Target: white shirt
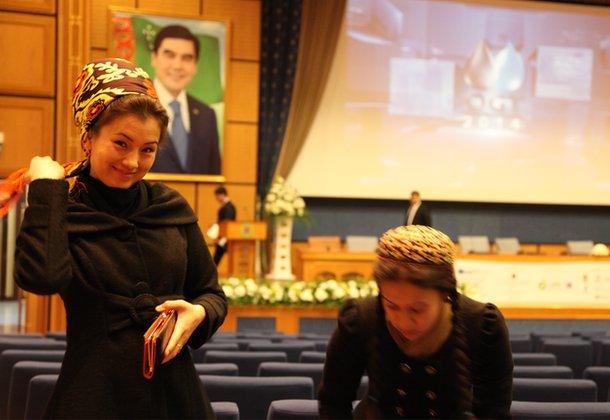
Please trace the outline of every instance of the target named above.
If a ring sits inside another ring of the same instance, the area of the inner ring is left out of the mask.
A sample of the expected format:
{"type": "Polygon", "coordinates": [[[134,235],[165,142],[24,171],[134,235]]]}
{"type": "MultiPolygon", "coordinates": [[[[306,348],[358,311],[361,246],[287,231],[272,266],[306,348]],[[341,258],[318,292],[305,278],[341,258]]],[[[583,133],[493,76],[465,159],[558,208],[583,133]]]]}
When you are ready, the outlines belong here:
{"type": "Polygon", "coordinates": [[[420,201],[416,203],[412,205],[411,205],[408,211],[407,221],[407,225],[411,225],[413,224],[413,220],[421,204],[421,201],[420,201]]]}
{"type": "Polygon", "coordinates": [[[182,120],[186,131],[190,133],[190,118],[186,91],[182,90],[176,99],[156,77],[153,83],[161,103],[167,111],[169,117],[168,130],[171,136],[172,125],[174,116],[173,111],[170,106],[170,103],[175,100],[179,101],[182,120]]]}

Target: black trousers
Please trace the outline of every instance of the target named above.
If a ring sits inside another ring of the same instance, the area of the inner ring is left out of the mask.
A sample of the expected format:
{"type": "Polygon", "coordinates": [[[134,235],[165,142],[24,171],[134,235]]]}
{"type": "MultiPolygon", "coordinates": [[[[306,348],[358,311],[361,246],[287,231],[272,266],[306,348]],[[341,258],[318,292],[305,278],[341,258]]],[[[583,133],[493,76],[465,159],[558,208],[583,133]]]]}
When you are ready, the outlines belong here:
{"type": "Polygon", "coordinates": [[[215,252],[213,258],[214,263],[218,266],[222,258],[227,251],[228,249],[228,245],[222,246],[216,245],[215,252]]]}

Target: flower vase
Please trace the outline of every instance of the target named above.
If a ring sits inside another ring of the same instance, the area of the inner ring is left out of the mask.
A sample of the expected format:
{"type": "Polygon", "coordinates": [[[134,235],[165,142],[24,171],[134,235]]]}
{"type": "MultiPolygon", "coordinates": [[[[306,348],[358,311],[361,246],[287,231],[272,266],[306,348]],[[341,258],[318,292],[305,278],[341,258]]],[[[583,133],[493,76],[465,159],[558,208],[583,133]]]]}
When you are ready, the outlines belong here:
{"type": "Polygon", "coordinates": [[[293,224],[293,217],[287,216],[275,217],[274,230],[273,253],[273,258],[271,266],[271,271],[265,276],[269,279],[282,280],[294,280],[295,276],[292,274],[291,253],[291,248],[293,224]]]}

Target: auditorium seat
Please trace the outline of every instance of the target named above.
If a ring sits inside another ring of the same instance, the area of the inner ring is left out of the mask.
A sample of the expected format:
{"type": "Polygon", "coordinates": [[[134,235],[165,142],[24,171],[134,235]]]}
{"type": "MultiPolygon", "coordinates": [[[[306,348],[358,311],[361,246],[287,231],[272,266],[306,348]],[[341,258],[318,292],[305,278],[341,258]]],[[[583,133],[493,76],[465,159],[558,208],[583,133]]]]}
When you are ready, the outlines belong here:
{"type": "Polygon", "coordinates": [[[598,400],[603,402],[610,401],[610,367],[604,366],[592,366],[585,369],[583,373],[583,379],[587,379],[592,380],[597,384],[598,390],[598,400]]]}
{"type": "Polygon", "coordinates": [[[212,402],[211,406],[217,420],[240,420],[238,405],[232,402],[212,402]]]}
{"type": "Polygon", "coordinates": [[[234,402],[238,405],[241,419],[253,420],[266,419],[267,413],[272,402],[276,400],[291,399],[314,399],[312,378],[301,377],[262,377],[200,376],[203,385],[211,401],[229,401],[234,402]]]}
{"type": "Polygon", "coordinates": [[[66,348],[66,342],[45,338],[0,338],[0,354],[5,350],[13,349],[36,350],[60,350],[66,348]]]}
{"type": "Polygon", "coordinates": [[[298,339],[301,340],[318,341],[316,340],[327,341],[327,343],[330,339],[330,335],[314,333],[299,333],[297,336],[298,339]]]}
{"type": "Polygon", "coordinates": [[[14,338],[18,338],[16,339],[23,338],[44,338],[43,334],[39,333],[0,333],[0,339],[5,338],[11,339],[14,338]]]}
{"type": "Polygon", "coordinates": [[[514,366],[513,378],[521,377],[522,378],[546,378],[569,379],[575,378],[572,369],[566,366],[514,366]]]}
{"type": "Polygon", "coordinates": [[[557,365],[557,360],[555,355],[546,353],[514,353],[513,358],[514,366],[523,365],[546,366],[557,365]]]}
{"type": "Polygon", "coordinates": [[[281,339],[285,337],[285,335],[283,332],[269,331],[238,331],[236,334],[236,338],[253,339],[271,340],[276,339],[281,339]]]}
{"type": "Polygon", "coordinates": [[[597,402],[597,388],[596,383],[590,380],[572,379],[513,378],[513,400],[520,401],[555,402],[597,402]]]}
{"type": "Polygon", "coordinates": [[[26,350],[12,349],[3,351],[0,355],[0,419],[7,412],[8,398],[10,387],[10,383],[13,367],[18,361],[44,361],[59,362],[63,361],[65,350],[26,350]]]}
{"type": "Polygon", "coordinates": [[[572,335],[576,337],[580,337],[586,340],[590,340],[594,338],[602,338],[606,337],[610,338],[610,337],[607,336],[607,332],[603,330],[591,330],[587,331],[578,331],[572,332],[572,335]]]}
{"type": "Polygon", "coordinates": [[[312,351],[303,351],[300,356],[299,361],[301,363],[325,363],[326,353],[322,352],[312,351]]]}
{"type": "Polygon", "coordinates": [[[21,361],[14,365],[11,377],[8,399],[8,419],[24,418],[27,400],[27,396],[30,380],[37,375],[54,374],[59,374],[61,369],[62,362],[21,361]]]}
{"type": "Polygon", "coordinates": [[[315,420],[319,419],[319,404],[317,400],[292,399],[288,400],[277,400],[272,402],[269,408],[267,416],[267,420],[315,420]]]}
{"type": "Polygon", "coordinates": [[[560,338],[568,339],[571,338],[575,338],[571,332],[532,332],[531,337],[533,344],[533,348],[534,352],[540,352],[541,343],[543,339],[560,338]]]}
{"type": "Polygon", "coordinates": [[[208,351],[205,356],[204,363],[233,363],[237,365],[241,376],[257,376],[259,365],[263,362],[287,362],[287,357],[285,353],[281,352],[251,352],[219,351],[208,351]]]}
{"type": "Polygon", "coordinates": [[[315,343],[308,341],[293,341],[295,342],[272,343],[266,344],[256,343],[249,346],[248,350],[254,352],[285,352],[287,356],[288,362],[292,362],[295,363],[299,361],[300,356],[303,351],[316,351],[315,343]]]}
{"type": "Polygon", "coordinates": [[[514,353],[527,353],[532,352],[533,348],[531,338],[527,335],[520,336],[511,336],[510,339],[511,351],[514,353]]]}
{"type": "Polygon", "coordinates": [[[236,332],[259,332],[264,331],[269,332],[271,331],[276,332],[276,317],[250,317],[238,316],[236,320],[237,324],[236,332]]]}
{"type": "Polygon", "coordinates": [[[585,368],[593,364],[592,349],[592,344],[587,341],[569,341],[561,339],[543,339],[541,346],[541,351],[545,353],[550,353],[556,355],[558,365],[568,366],[573,370],[575,377],[580,378],[585,368]]]}
{"type": "Polygon", "coordinates": [[[49,332],[45,334],[45,337],[53,339],[62,341],[66,341],[67,337],[66,332],[49,332]]]}
{"type": "Polygon", "coordinates": [[[324,352],[326,352],[328,344],[328,341],[316,341],[314,342],[315,346],[315,351],[324,352]]]}
{"type": "Polygon", "coordinates": [[[236,343],[207,343],[197,349],[191,350],[192,357],[193,363],[203,363],[205,355],[208,350],[236,351],[239,351],[239,345],[236,343]]]}
{"type": "Polygon", "coordinates": [[[265,362],[260,364],[258,372],[258,376],[263,377],[271,377],[290,376],[295,377],[302,376],[312,378],[314,385],[314,390],[317,390],[323,375],[324,363],[292,363],[270,362],[265,362]]]}
{"type": "Polygon", "coordinates": [[[239,351],[245,351],[249,350],[250,345],[255,344],[271,344],[271,341],[268,339],[246,339],[240,338],[242,339],[234,338],[235,339],[229,338],[219,338],[214,340],[208,343],[213,344],[237,344],[239,351]]]}
{"type": "MultiPolygon", "coordinates": [[[[600,336],[602,337],[597,337],[591,338],[590,343],[591,341],[593,352],[593,365],[601,366],[603,357],[602,356],[602,348],[603,344],[608,343],[610,344],[610,337],[600,336]]],[[[606,363],[605,367],[606,366],[610,366],[610,363],[606,363]]]]}
{"type": "MultiPolygon", "coordinates": [[[[53,390],[59,375],[37,375],[30,380],[26,399],[25,416],[21,417],[27,420],[42,419],[48,403],[52,395],[53,390]]],[[[238,420],[240,419],[238,406],[234,402],[220,401],[215,401],[210,404],[218,420],[238,420]]]]}
{"type": "Polygon", "coordinates": [[[26,402],[25,419],[30,420],[42,419],[48,403],[52,395],[54,387],[57,381],[59,375],[52,375],[40,375],[33,377],[30,381],[27,394],[26,402]]]}
{"type": "Polygon", "coordinates": [[[551,419],[555,420],[564,419],[577,419],[581,420],[604,419],[610,419],[610,403],[598,402],[535,402],[513,401],[511,407],[511,414],[513,419],[518,420],[551,419]]]}
{"type": "Polygon", "coordinates": [[[239,376],[239,369],[237,365],[233,363],[198,363],[194,365],[198,375],[208,375],[231,376],[239,376]]]}

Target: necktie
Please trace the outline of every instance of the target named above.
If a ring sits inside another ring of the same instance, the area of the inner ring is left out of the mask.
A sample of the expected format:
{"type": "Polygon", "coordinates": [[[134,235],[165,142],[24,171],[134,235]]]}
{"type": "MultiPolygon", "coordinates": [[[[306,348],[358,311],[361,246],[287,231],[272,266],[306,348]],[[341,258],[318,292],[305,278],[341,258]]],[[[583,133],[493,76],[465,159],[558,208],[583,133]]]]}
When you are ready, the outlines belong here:
{"type": "Polygon", "coordinates": [[[182,119],[180,103],[176,100],[169,103],[173,113],[173,120],[172,125],[171,138],[183,169],[186,169],[188,146],[188,134],[186,130],[182,119]]]}

